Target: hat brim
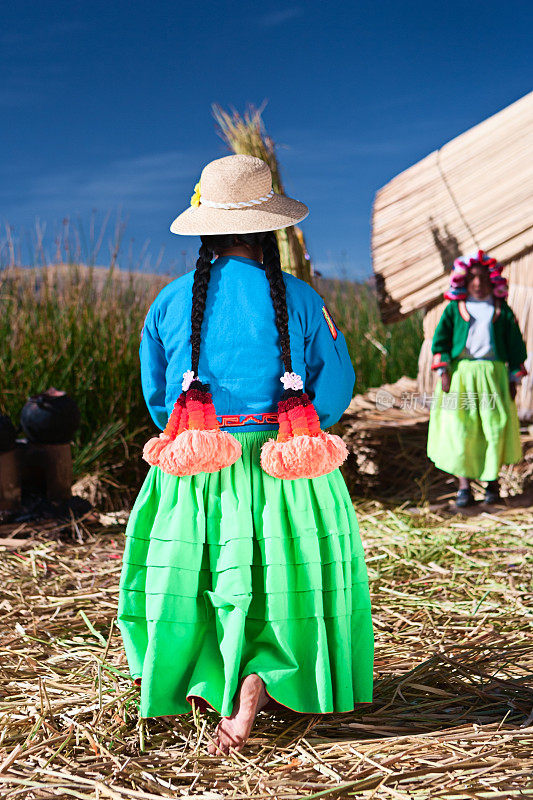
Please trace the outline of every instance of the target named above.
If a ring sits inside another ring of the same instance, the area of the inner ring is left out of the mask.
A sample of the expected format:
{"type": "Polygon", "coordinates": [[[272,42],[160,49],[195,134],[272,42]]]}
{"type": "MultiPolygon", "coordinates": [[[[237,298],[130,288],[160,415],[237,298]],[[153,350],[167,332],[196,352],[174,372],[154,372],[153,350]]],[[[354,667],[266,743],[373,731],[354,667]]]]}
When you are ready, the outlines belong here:
{"type": "Polygon", "coordinates": [[[216,235],[232,233],[251,233],[282,229],[297,224],[307,217],[309,213],[307,206],[299,201],[282,195],[274,194],[270,200],[255,206],[238,209],[220,209],[207,206],[190,207],[176,218],[170,226],[170,232],[181,235],[216,235]]]}

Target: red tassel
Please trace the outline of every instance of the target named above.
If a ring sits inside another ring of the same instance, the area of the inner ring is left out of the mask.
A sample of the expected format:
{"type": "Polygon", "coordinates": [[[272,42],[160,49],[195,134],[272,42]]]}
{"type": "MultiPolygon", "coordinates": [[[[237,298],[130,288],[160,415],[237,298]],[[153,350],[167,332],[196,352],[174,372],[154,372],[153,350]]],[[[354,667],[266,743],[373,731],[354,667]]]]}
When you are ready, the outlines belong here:
{"type": "Polygon", "coordinates": [[[165,429],[160,435],[149,440],[144,447],[143,458],[150,464],[169,474],[182,477],[205,472],[215,472],[232,464],[241,456],[242,449],[240,443],[228,432],[220,430],[209,387],[196,379],[178,397],[165,429]]]}
{"type": "Polygon", "coordinates": [[[279,427],[277,439],[270,439],[263,446],[261,452],[261,463],[263,470],[274,477],[284,479],[314,478],[327,474],[340,466],[348,456],[346,445],[340,437],[322,431],[317,413],[307,394],[294,390],[289,397],[278,402],[278,413],[279,427]]]}

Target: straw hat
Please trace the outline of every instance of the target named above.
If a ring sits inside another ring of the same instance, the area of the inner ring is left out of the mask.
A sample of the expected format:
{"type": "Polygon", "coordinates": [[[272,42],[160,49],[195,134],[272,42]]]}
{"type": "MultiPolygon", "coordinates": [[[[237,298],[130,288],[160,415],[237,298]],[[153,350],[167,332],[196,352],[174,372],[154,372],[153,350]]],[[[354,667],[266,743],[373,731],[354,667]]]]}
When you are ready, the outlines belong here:
{"type": "Polygon", "coordinates": [[[203,168],[200,181],[191,200],[191,206],[174,220],[170,228],[171,232],[184,235],[210,235],[232,233],[249,233],[276,230],[297,224],[309,215],[308,209],[303,203],[273,192],[271,170],[262,159],[247,155],[232,155],[212,161],[203,168]]]}

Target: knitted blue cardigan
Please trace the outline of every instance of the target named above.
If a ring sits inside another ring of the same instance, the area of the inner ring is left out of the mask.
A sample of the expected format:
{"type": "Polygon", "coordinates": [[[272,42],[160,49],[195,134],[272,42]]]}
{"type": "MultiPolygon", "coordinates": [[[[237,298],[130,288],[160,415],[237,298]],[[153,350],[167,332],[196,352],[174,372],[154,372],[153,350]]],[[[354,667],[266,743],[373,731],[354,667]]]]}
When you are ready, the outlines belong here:
{"type": "MultiPolygon", "coordinates": [[[[268,281],[261,263],[249,259],[231,256],[216,259],[212,266],[202,330],[199,370],[199,380],[210,384],[215,409],[222,429],[233,431],[276,430],[277,403],[283,390],[280,378],[284,371],[268,281]]],[[[314,404],[323,429],[336,423],[350,403],[355,377],[344,337],[331,320],[322,299],[309,285],[287,273],[283,273],[286,289],[293,371],[302,376],[305,389],[314,404]]],[[[140,348],[142,389],[149,411],[156,425],[163,430],[180,391],[183,373],[191,367],[190,326],[194,272],[190,272],[169,284],[160,292],[147,313],[140,348]]]]}

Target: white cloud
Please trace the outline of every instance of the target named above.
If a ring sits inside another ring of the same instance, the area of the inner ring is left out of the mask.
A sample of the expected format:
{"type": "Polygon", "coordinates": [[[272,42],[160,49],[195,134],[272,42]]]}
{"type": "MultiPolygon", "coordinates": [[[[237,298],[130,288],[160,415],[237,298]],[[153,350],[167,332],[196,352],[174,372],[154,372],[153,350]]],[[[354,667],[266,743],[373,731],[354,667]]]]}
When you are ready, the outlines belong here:
{"type": "Polygon", "coordinates": [[[16,208],[17,212],[32,213],[39,216],[81,214],[96,209],[106,211],[122,204],[127,212],[140,212],[148,213],[162,208],[170,213],[177,212],[189,190],[191,194],[199,173],[200,159],[189,153],[178,151],[169,151],[114,160],[97,168],[82,167],[40,175],[31,179],[25,192],[23,203],[16,208]]]}
{"type": "Polygon", "coordinates": [[[293,6],[277,11],[273,11],[258,18],[258,22],[261,27],[268,28],[277,27],[303,15],[304,9],[300,6],[293,6]]]}

